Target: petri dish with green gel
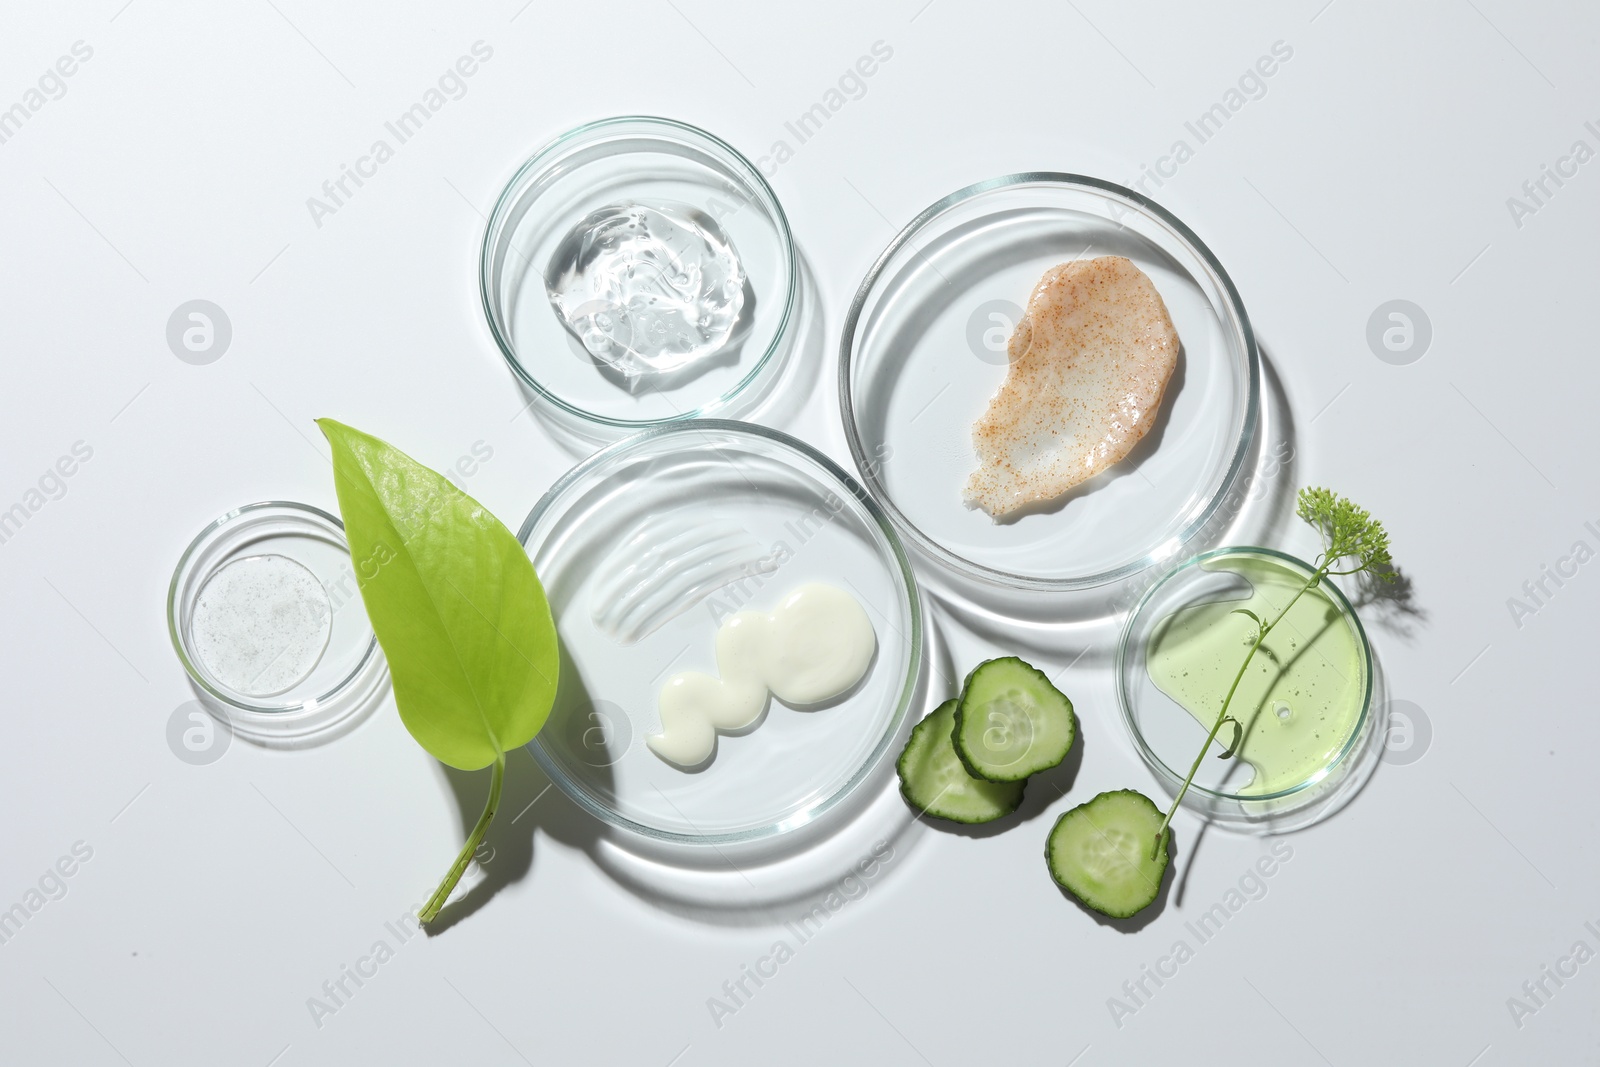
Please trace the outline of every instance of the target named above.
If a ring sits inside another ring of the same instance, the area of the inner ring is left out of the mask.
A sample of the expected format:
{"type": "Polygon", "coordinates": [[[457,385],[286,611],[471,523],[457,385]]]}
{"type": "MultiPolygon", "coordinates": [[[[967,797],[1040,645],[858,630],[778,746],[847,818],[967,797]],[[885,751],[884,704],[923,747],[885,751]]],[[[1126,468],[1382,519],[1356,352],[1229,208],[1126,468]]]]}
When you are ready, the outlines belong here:
{"type": "Polygon", "coordinates": [[[1270,621],[1288,608],[1242,675],[1228,714],[1240,723],[1234,758],[1218,758],[1234,739],[1235,729],[1226,725],[1209,747],[1185,803],[1217,817],[1246,820],[1280,818],[1325,799],[1348,779],[1369,729],[1374,674],[1370,646],[1354,609],[1336,585],[1326,579],[1301,593],[1314,568],[1295,557],[1266,548],[1234,547],[1194,556],[1154,585],[1129,617],[1119,649],[1116,672],[1121,708],[1137,750],[1171,795],[1176,793],[1201,747],[1254,640],[1257,625],[1251,614],[1270,621]]]}

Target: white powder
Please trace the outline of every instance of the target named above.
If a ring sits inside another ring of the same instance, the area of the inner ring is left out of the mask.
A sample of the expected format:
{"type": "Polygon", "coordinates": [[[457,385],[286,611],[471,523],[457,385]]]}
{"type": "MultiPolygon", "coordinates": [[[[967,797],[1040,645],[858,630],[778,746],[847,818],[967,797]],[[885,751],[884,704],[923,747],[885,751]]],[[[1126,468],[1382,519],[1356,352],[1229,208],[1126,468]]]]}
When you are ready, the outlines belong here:
{"type": "Polygon", "coordinates": [[[320,660],[331,634],[331,607],[324,586],[305,566],[283,555],[269,554],[241,558],[225,565],[208,579],[197,597],[190,626],[194,648],[206,670],[218,684],[248,698],[280,694],[307,678],[320,660]]]}

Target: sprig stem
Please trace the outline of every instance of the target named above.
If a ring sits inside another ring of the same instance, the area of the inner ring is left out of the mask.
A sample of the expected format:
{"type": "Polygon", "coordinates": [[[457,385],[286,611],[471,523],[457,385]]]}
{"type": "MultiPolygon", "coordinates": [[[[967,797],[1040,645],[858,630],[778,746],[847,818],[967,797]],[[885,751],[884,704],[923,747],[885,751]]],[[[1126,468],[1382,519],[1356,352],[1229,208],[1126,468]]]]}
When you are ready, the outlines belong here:
{"type": "MultiPolygon", "coordinates": [[[[1302,595],[1330,575],[1344,576],[1363,575],[1379,582],[1395,582],[1398,576],[1392,565],[1387,532],[1367,511],[1328,489],[1307,487],[1298,492],[1296,515],[1316,529],[1323,538],[1324,550],[1317,558],[1310,577],[1269,624],[1246,611],[1257,623],[1258,632],[1223,702],[1215,722],[1155,835],[1152,858],[1158,854],[1168,827],[1228,715],[1228,710],[1245,672],[1268,634],[1279,624],[1302,595]],[[1334,568],[1348,561],[1353,564],[1343,569],[1334,568]]],[[[1242,728],[1237,741],[1225,755],[1237,756],[1243,743],[1242,728]]]]}
{"type": "Polygon", "coordinates": [[[493,765],[489,796],[483,812],[454,862],[441,883],[425,904],[418,917],[422,923],[431,922],[438,914],[461,879],[477,848],[481,843],[498,808],[502,794],[505,768],[505,754],[500,752],[493,765]]]}
{"type": "Polygon", "coordinates": [[[1152,860],[1158,854],[1166,830],[1193,781],[1209,749],[1227,718],[1230,705],[1246,671],[1268,634],[1278,625],[1304,593],[1319,584],[1328,573],[1333,561],[1324,560],[1272,621],[1258,626],[1257,636],[1241,664],[1220,708],[1217,718],[1155,835],[1152,853],[1152,860]]]}

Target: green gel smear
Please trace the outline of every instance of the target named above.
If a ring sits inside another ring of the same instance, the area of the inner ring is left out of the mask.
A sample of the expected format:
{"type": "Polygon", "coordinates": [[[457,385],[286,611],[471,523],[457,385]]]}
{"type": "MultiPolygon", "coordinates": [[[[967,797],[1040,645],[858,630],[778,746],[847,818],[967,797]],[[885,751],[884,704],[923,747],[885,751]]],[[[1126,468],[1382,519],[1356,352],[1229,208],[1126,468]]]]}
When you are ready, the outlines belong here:
{"type": "MultiPolygon", "coordinates": [[[[1249,664],[1228,712],[1243,725],[1243,739],[1236,755],[1255,769],[1254,778],[1236,793],[1250,797],[1274,793],[1315,780],[1343,752],[1359,721],[1365,690],[1363,659],[1354,627],[1320,588],[1307,590],[1267,637],[1249,664]]],[[[1147,648],[1147,670],[1155,686],[1189,712],[1208,732],[1213,725],[1235,676],[1257,633],[1256,622],[1234,609],[1245,608],[1270,623],[1294,597],[1309,576],[1277,560],[1251,555],[1217,557],[1200,565],[1208,570],[1233,572],[1246,580],[1253,590],[1247,598],[1202,603],[1180,609],[1157,623],[1147,648]]],[[[1225,724],[1216,741],[1224,747],[1232,738],[1234,727],[1225,724]]]]}

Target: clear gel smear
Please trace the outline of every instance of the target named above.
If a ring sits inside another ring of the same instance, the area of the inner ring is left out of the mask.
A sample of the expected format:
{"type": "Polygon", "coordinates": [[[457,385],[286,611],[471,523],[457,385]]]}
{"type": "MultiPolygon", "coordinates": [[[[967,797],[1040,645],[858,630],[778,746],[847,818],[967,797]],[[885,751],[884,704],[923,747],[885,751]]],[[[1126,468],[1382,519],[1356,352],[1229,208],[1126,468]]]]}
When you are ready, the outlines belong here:
{"type": "Polygon", "coordinates": [[[680,371],[710,359],[734,341],[743,328],[741,313],[745,304],[745,272],[730,241],[713,218],[693,206],[663,201],[648,205],[627,201],[606,205],[583,218],[557,245],[546,276],[548,296],[559,318],[592,356],[613,368],[631,383],[646,375],[680,371]]]}

